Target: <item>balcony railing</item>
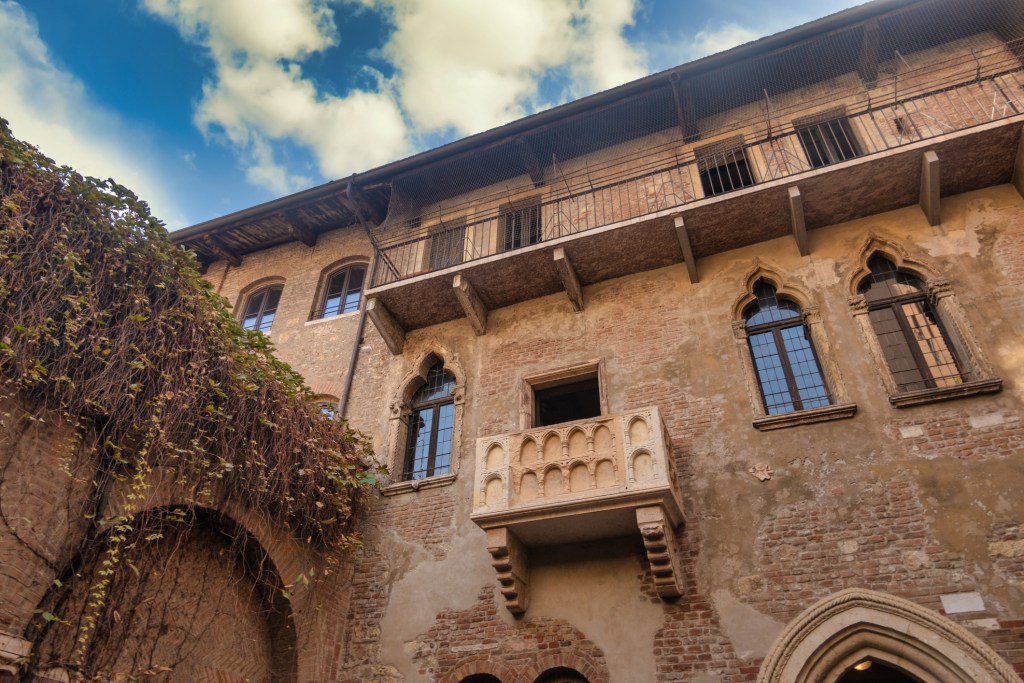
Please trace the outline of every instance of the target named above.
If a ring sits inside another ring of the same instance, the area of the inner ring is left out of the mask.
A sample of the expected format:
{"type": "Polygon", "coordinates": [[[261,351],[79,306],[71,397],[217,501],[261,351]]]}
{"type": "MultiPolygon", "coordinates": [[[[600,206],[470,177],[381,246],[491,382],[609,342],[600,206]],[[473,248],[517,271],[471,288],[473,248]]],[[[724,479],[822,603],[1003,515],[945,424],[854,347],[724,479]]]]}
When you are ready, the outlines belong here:
{"type": "MultiPolygon", "coordinates": [[[[488,202],[477,200],[473,209],[480,218],[455,224],[443,220],[425,229],[417,222],[387,229],[380,237],[371,287],[376,287],[578,233],[662,215],[701,200],[754,185],[811,172],[828,165],[881,154],[908,145],[1024,113],[1024,68],[1006,45],[988,55],[974,53],[904,73],[861,91],[830,96],[843,107],[826,118],[799,125],[799,110],[773,111],[771,101],[766,96],[761,122],[745,121],[726,143],[719,142],[711,149],[686,145],[680,140],[631,152],[546,181],[542,200],[535,204],[541,224],[530,239],[508,235],[510,209],[479,210],[488,202]]],[[[821,101],[807,107],[821,109],[821,101]]]]}
{"type": "MultiPolygon", "coordinates": [[[[477,450],[473,518],[485,524],[497,519],[505,526],[602,510],[635,507],[638,501],[648,504],[653,501],[669,505],[676,514],[681,509],[670,441],[657,407],[648,407],[634,412],[603,416],[520,432],[477,439],[477,450]]],[[[635,526],[635,521],[626,526],[590,527],[578,538],[566,537],[560,524],[546,530],[543,523],[531,525],[538,534],[526,533],[530,543],[559,542],[617,535],[635,526]]]]}
{"type": "Polygon", "coordinates": [[[648,407],[626,413],[594,418],[477,439],[473,520],[488,532],[489,544],[511,611],[524,611],[525,569],[512,566],[526,559],[522,548],[582,542],[639,533],[643,536],[659,590],[666,596],[678,595],[681,589],[673,552],[673,532],[683,521],[682,505],[670,440],[657,407],[648,407]]]}

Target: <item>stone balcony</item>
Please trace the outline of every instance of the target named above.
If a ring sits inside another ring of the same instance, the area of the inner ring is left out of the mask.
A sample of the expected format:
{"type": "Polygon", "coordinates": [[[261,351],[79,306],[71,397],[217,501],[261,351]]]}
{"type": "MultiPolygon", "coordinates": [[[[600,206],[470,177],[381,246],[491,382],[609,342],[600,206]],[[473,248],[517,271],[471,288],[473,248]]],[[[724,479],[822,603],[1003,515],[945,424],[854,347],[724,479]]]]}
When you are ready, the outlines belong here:
{"type": "Polygon", "coordinates": [[[684,520],[670,441],[657,406],[638,410],[477,439],[473,521],[487,532],[487,542],[509,611],[521,615],[528,606],[528,556],[530,548],[599,540],[641,533],[660,595],[675,598],[683,592],[674,552],[674,533],[684,520]]]}

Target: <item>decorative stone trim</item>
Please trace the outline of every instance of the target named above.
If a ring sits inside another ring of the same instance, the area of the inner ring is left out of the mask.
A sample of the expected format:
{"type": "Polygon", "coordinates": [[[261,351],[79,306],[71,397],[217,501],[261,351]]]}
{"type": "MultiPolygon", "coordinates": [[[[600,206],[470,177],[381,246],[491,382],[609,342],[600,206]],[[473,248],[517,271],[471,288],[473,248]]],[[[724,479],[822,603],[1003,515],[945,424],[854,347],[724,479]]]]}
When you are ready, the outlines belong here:
{"type": "Polygon", "coordinates": [[[765,265],[759,260],[755,260],[752,268],[745,277],[743,294],[734,302],[732,327],[754,417],[753,426],[760,430],[776,429],[829,420],[852,417],[856,410],[856,405],[851,401],[833,352],[819,309],[803,291],[785,282],[779,272],[765,265]],[[807,329],[817,356],[824,381],[833,402],[831,406],[779,415],[768,415],[765,409],[757,373],[751,354],[743,312],[749,304],[755,300],[752,290],[755,283],[762,278],[774,286],[778,296],[792,300],[801,307],[803,322],[807,329]]]}
{"type": "Polygon", "coordinates": [[[512,532],[504,526],[486,530],[487,548],[493,559],[492,565],[497,573],[500,590],[504,598],[506,607],[513,615],[520,616],[525,613],[529,603],[528,582],[528,567],[526,550],[512,532]]]}
{"type": "Polygon", "coordinates": [[[858,266],[848,279],[848,304],[883,385],[888,393],[890,404],[899,408],[1001,391],[1002,383],[977,341],[973,328],[955,294],[950,280],[937,274],[936,268],[921,259],[911,258],[902,247],[872,235],[862,247],[858,266]],[[895,382],[876,334],[870,321],[867,302],[857,291],[863,278],[871,274],[866,263],[877,252],[892,261],[898,269],[911,273],[924,282],[928,299],[945,329],[949,342],[965,366],[963,371],[967,381],[960,385],[902,393],[895,382]]]}
{"type": "Polygon", "coordinates": [[[851,418],[856,414],[857,408],[856,404],[851,402],[837,405],[833,405],[824,407],[756,418],[752,423],[755,428],[762,431],[767,431],[821,422],[851,418]]]}
{"type": "Polygon", "coordinates": [[[382,494],[387,497],[428,489],[437,488],[451,485],[455,480],[457,476],[453,473],[417,480],[395,482],[384,486],[380,489],[382,494]]]}
{"type": "Polygon", "coordinates": [[[1002,388],[1002,381],[1000,378],[978,380],[957,385],[889,395],[890,404],[898,408],[903,408],[984,394],[1000,392],[1002,388]]]}
{"type": "Polygon", "coordinates": [[[653,576],[656,589],[660,597],[664,599],[679,598],[682,594],[684,589],[682,576],[675,547],[675,531],[660,505],[636,509],[637,523],[641,533],[653,576]]]}
{"type": "Polygon", "coordinates": [[[1020,679],[1009,664],[986,644],[957,623],[937,613],[907,600],[879,592],[860,589],[849,589],[819,601],[800,614],[780,635],[763,663],[756,683],[833,683],[854,664],[868,657],[906,671],[924,683],[1020,683],[1020,679]]]}

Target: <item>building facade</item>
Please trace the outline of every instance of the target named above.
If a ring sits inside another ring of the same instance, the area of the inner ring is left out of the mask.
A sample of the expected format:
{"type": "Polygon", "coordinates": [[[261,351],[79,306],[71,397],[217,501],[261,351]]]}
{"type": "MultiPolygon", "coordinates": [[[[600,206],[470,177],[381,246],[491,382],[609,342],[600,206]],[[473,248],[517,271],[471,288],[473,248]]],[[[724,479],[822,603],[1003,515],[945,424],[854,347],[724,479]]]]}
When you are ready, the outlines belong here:
{"type": "MultiPolygon", "coordinates": [[[[170,680],[531,682],[1009,682],[1024,676],[1024,146],[1024,4],[1016,0],[880,0],[374,170],[183,230],[173,239],[197,252],[215,289],[229,300],[245,328],[262,330],[321,398],[324,411],[368,434],[389,475],[361,521],[364,547],[335,566],[273,529],[254,530],[290,591],[286,602],[247,608],[244,594],[201,617],[215,635],[196,644],[170,680]]],[[[181,563],[225,586],[240,585],[216,566],[196,569],[218,541],[203,537],[181,563]]],[[[34,604],[30,590],[2,616],[12,652],[34,604]]],[[[47,583],[42,568],[26,570],[18,585],[47,583]]],[[[47,448],[36,443],[24,461],[46,464],[47,448]]],[[[245,511],[221,511],[245,526],[245,511]]]]}

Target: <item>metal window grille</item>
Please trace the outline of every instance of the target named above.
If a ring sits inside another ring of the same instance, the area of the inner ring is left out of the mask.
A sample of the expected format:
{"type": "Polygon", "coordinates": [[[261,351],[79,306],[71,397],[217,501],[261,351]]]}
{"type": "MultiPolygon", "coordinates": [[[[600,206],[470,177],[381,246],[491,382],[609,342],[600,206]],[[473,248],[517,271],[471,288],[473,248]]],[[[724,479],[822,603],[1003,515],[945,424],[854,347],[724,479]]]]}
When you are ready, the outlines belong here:
{"type": "Polygon", "coordinates": [[[451,464],[451,452],[454,423],[454,402],[452,395],[455,385],[454,376],[445,370],[439,360],[429,371],[426,383],[414,395],[411,406],[412,410],[409,423],[405,463],[402,474],[402,480],[417,480],[449,473],[451,464]]]}
{"type": "Polygon", "coordinates": [[[266,333],[271,329],[283,288],[279,286],[275,286],[262,289],[252,294],[247,302],[242,320],[242,327],[247,330],[258,331],[266,333]]]}
{"type": "Polygon", "coordinates": [[[729,192],[755,184],[743,148],[737,148],[724,152],[705,156],[699,159],[698,164],[700,179],[705,196],[712,196],[729,192]]]}
{"type": "Polygon", "coordinates": [[[503,214],[500,221],[503,226],[503,252],[541,242],[542,237],[541,212],[539,204],[529,207],[508,211],[503,214]]]}
{"type": "Polygon", "coordinates": [[[860,148],[850,126],[847,118],[843,117],[828,121],[802,127],[797,129],[797,134],[811,167],[817,168],[847,160],[861,155],[860,148]]]}
{"type": "Polygon", "coordinates": [[[763,281],[754,286],[754,293],[757,299],[744,311],[749,344],[765,409],[769,416],[828,406],[832,401],[825,384],[818,360],[799,308],[795,303],[777,298],[775,288],[763,281]]]}
{"type": "Polygon", "coordinates": [[[326,318],[345,313],[349,313],[358,310],[361,297],[362,287],[365,279],[366,267],[362,265],[350,266],[336,272],[329,277],[322,303],[314,313],[313,318],[317,319],[326,318]]]}
{"type": "Polygon", "coordinates": [[[968,380],[968,375],[927,297],[923,284],[918,278],[900,271],[887,259],[877,254],[867,262],[871,273],[859,287],[868,304],[869,317],[899,392],[907,392],[958,385],[968,380]]]}
{"type": "Polygon", "coordinates": [[[429,263],[430,270],[439,270],[462,263],[464,256],[466,227],[464,222],[453,227],[443,225],[431,232],[429,263]]]}

